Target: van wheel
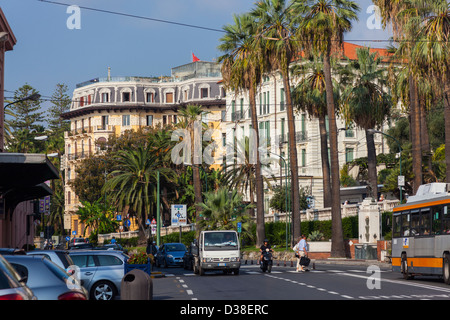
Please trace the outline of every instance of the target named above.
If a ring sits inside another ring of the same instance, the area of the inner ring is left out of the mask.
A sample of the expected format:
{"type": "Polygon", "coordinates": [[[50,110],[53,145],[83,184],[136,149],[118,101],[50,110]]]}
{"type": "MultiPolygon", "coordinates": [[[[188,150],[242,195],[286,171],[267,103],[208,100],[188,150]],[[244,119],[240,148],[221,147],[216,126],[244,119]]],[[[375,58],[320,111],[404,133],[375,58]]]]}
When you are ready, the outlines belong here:
{"type": "Polygon", "coordinates": [[[445,254],[443,260],[443,269],[442,271],[443,277],[445,284],[450,284],[450,258],[448,254],[445,254]]]}

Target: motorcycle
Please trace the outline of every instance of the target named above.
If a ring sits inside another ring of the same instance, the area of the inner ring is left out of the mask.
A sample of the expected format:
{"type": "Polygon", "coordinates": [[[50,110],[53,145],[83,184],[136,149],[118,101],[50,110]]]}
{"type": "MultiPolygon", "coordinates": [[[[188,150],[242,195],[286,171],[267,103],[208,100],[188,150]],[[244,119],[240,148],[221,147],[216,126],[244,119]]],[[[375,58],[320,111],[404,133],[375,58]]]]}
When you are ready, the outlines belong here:
{"type": "Polygon", "coordinates": [[[267,272],[270,273],[272,268],[273,262],[272,254],[271,250],[267,248],[262,254],[263,254],[262,262],[261,263],[260,267],[262,271],[263,272],[269,271],[267,272]]]}

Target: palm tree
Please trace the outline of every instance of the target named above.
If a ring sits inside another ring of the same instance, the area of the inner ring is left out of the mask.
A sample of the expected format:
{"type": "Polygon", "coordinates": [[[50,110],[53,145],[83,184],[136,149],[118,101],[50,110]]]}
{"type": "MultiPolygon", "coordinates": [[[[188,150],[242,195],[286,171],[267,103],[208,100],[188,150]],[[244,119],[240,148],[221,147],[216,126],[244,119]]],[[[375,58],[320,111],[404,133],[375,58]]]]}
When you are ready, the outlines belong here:
{"type": "MultiPolygon", "coordinates": [[[[246,136],[241,139],[237,140],[237,147],[243,154],[242,161],[239,163],[230,163],[221,169],[222,178],[227,186],[232,190],[235,189],[244,194],[249,194],[250,203],[253,207],[255,203],[254,195],[256,188],[256,176],[255,165],[251,162],[250,138],[246,136]]],[[[267,177],[263,175],[263,180],[270,189],[270,181],[267,177]]]]}
{"type": "MultiPolygon", "coordinates": [[[[200,171],[198,166],[198,159],[196,159],[197,148],[202,146],[202,139],[200,136],[200,143],[194,139],[198,139],[197,135],[199,135],[195,133],[196,128],[196,124],[201,120],[201,116],[203,112],[201,106],[193,105],[188,105],[184,108],[181,108],[179,111],[181,117],[181,121],[180,126],[189,131],[190,137],[191,158],[188,161],[192,164],[193,174],[193,182],[194,186],[195,202],[197,206],[197,210],[201,210],[198,204],[202,203],[202,189],[200,177],[200,171]]],[[[200,126],[200,134],[202,133],[200,126]]],[[[199,154],[202,154],[201,150],[199,154]]]]}
{"type": "Polygon", "coordinates": [[[205,218],[198,222],[202,230],[214,230],[218,229],[225,230],[236,230],[238,221],[242,223],[242,230],[245,232],[250,232],[251,218],[247,211],[254,205],[247,205],[243,204],[243,196],[235,189],[231,190],[227,187],[222,187],[215,191],[205,193],[205,203],[201,203],[202,211],[205,218]]]}
{"type": "MultiPolygon", "coordinates": [[[[251,15],[255,18],[258,25],[257,39],[264,51],[266,58],[267,66],[264,71],[277,71],[281,72],[286,100],[288,131],[289,154],[291,175],[291,199],[298,199],[295,195],[299,194],[298,161],[297,146],[295,136],[295,125],[294,112],[292,103],[289,67],[293,59],[298,57],[301,42],[294,36],[296,25],[294,21],[295,12],[290,8],[292,4],[287,7],[287,1],[283,0],[263,0],[257,2],[255,8],[251,11],[251,15]]],[[[298,201],[292,201],[292,216],[293,240],[301,236],[300,205],[298,201]]]]}
{"type": "Polygon", "coordinates": [[[129,207],[137,215],[140,234],[143,238],[145,222],[148,217],[152,203],[152,194],[150,188],[156,186],[156,178],[158,169],[163,176],[167,174],[165,168],[159,168],[158,164],[155,160],[155,155],[148,146],[140,146],[134,150],[122,150],[118,151],[116,158],[117,163],[114,171],[110,174],[111,178],[106,182],[103,188],[103,192],[109,192],[112,202],[119,210],[123,210],[129,207]]]}
{"type": "MultiPolygon", "coordinates": [[[[251,120],[254,138],[258,147],[261,140],[259,136],[256,103],[256,89],[261,80],[261,62],[262,58],[260,48],[256,47],[254,36],[256,29],[253,18],[247,14],[242,15],[233,15],[234,24],[224,26],[225,35],[220,39],[221,43],[217,48],[224,54],[217,60],[223,64],[221,69],[225,86],[233,91],[237,94],[247,91],[249,98],[249,110],[251,113],[251,120]]],[[[256,147],[254,151],[256,154],[255,172],[256,204],[257,246],[262,245],[265,235],[264,212],[264,185],[261,170],[261,165],[259,151],[256,147]]]]}
{"type": "Polygon", "coordinates": [[[85,201],[81,202],[82,206],[79,206],[77,213],[81,222],[85,224],[85,228],[83,231],[83,235],[86,233],[86,229],[90,227],[95,230],[94,233],[96,235],[104,233],[108,233],[113,232],[118,228],[118,222],[114,218],[114,213],[111,207],[104,203],[102,198],[92,203],[85,201]]]}
{"type": "Polygon", "coordinates": [[[407,61],[403,64],[404,72],[407,76],[407,87],[401,87],[408,90],[408,94],[405,100],[409,106],[410,119],[413,166],[414,179],[413,184],[413,193],[415,193],[422,182],[422,162],[421,137],[421,130],[420,109],[418,95],[418,75],[413,73],[413,66],[415,62],[411,60],[411,51],[414,45],[414,40],[417,36],[417,23],[413,23],[418,13],[416,7],[412,5],[412,1],[394,0],[373,0],[374,4],[379,7],[385,28],[390,23],[393,31],[394,41],[400,44],[395,53],[395,65],[400,61],[407,61]]]}
{"type": "Polygon", "coordinates": [[[353,121],[356,125],[365,130],[368,156],[368,169],[369,183],[372,192],[372,196],[376,199],[378,194],[377,179],[377,163],[375,146],[373,129],[379,129],[382,125],[385,119],[389,117],[392,106],[392,101],[390,97],[383,89],[387,82],[386,77],[386,68],[381,67],[382,57],[378,56],[376,52],[371,53],[369,48],[365,47],[361,49],[357,49],[357,60],[349,62],[350,71],[354,75],[350,77],[350,81],[345,89],[342,99],[344,117],[348,126],[353,121]]]}
{"type": "MultiPolygon", "coordinates": [[[[331,207],[331,192],[330,169],[328,150],[328,136],[326,128],[326,120],[327,110],[324,72],[322,59],[317,55],[313,55],[304,63],[293,66],[292,71],[293,76],[301,77],[298,83],[295,87],[292,94],[293,105],[299,110],[306,111],[310,116],[318,119],[319,125],[321,152],[322,171],[323,179],[323,189],[324,207],[331,207]]],[[[336,89],[335,91],[336,100],[338,93],[336,89]]]]}
{"type": "Polygon", "coordinates": [[[342,226],[340,202],[340,193],[339,170],[336,116],[336,107],[333,94],[333,88],[331,70],[331,55],[333,51],[339,51],[343,42],[343,34],[351,30],[353,21],[357,20],[357,11],[359,11],[359,7],[354,1],[344,0],[294,0],[295,4],[294,7],[301,15],[302,20],[300,23],[299,32],[305,40],[306,51],[313,50],[323,54],[323,62],[326,90],[327,111],[329,122],[329,128],[331,163],[332,207],[332,242],[331,257],[345,257],[345,250],[342,226]]]}
{"type": "Polygon", "coordinates": [[[445,0],[433,0],[427,1],[411,0],[412,4],[416,7],[418,14],[411,17],[412,23],[408,24],[408,29],[412,24],[417,41],[413,44],[414,46],[411,51],[411,59],[413,70],[416,74],[421,74],[425,77],[432,76],[436,82],[437,86],[443,87],[443,91],[445,127],[446,182],[450,182],[450,42],[450,3],[445,0]]]}

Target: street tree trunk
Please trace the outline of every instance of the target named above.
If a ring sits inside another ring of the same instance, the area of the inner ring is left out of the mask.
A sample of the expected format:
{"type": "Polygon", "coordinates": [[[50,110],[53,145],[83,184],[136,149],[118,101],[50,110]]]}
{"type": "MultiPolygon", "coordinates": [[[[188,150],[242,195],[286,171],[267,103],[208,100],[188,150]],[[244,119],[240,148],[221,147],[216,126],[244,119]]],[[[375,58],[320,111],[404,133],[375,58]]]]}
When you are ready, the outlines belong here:
{"type": "MultiPolygon", "coordinates": [[[[263,244],[265,236],[264,206],[264,185],[261,170],[261,165],[259,153],[259,136],[257,116],[256,105],[256,95],[255,88],[250,84],[249,93],[249,98],[251,114],[251,120],[252,124],[253,132],[256,136],[255,141],[256,143],[255,150],[249,150],[249,156],[252,151],[256,153],[255,173],[256,205],[256,225],[257,241],[257,245],[259,248],[263,244]]],[[[252,199],[254,197],[251,195],[252,199]]]]}
{"type": "Polygon", "coordinates": [[[323,198],[324,208],[329,208],[332,204],[331,192],[330,169],[329,159],[328,152],[328,142],[326,128],[325,117],[319,117],[320,145],[321,143],[321,161],[322,165],[323,185],[323,198]]]}
{"type": "Polygon", "coordinates": [[[285,69],[282,74],[286,100],[287,108],[288,133],[289,137],[288,141],[289,149],[290,166],[291,176],[291,198],[292,220],[292,233],[293,237],[292,241],[292,245],[294,245],[295,240],[301,236],[301,222],[300,213],[299,190],[298,165],[296,136],[294,113],[290,88],[289,71],[285,69]]]}
{"type": "Polygon", "coordinates": [[[376,164],[377,166],[376,152],[374,140],[374,133],[370,132],[366,129],[365,131],[367,147],[368,159],[368,178],[372,196],[376,202],[378,197],[377,176],[377,171],[376,164]]]}
{"type": "Polygon", "coordinates": [[[420,112],[418,101],[418,91],[416,81],[411,73],[409,77],[410,91],[410,100],[411,132],[412,156],[412,164],[414,177],[413,184],[413,194],[416,194],[417,190],[422,183],[422,156],[421,139],[420,135],[421,131],[420,127],[421,121],[419,116],[420,112]]]}
{"type": "Polygon", "coordinates": [[[345,257],[345,248],[343,236],[340,199],[340,185],[339,168],[337,136],[337,130],[335,106],[333,93],[333,89],[331,73],[330,53],[331,47],[331,40],[327,40],[329,41],[326,52],[324,56],[324,74],[326,86],[327,110],[329,121],[330,152],[331,156],[331,176],[332,198],[332,234],[331,257],[345,257]]]}
{"type": "Polygon", "coordinates": [[[444,108],[445,128],[445,141],[446,175],[446,182],[450,184],[450,71],[448,71],[446,77],[445,76],[446,81],[444,81],[444,108]]]}

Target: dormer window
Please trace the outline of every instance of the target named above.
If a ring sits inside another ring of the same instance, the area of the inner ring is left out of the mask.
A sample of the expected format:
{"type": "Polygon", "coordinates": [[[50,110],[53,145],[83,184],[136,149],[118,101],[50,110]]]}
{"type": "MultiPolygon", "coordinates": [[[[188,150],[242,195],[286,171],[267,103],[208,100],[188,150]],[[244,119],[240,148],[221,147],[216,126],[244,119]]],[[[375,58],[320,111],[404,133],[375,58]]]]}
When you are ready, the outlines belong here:
{"type": "Polygon", "coordinates": [[[131,100],[131,93],[129,92],[123,92],[122,95],[122,102],[130,102],[131,100]]]}

